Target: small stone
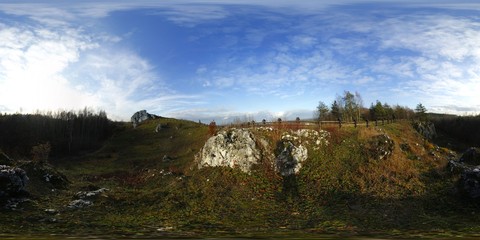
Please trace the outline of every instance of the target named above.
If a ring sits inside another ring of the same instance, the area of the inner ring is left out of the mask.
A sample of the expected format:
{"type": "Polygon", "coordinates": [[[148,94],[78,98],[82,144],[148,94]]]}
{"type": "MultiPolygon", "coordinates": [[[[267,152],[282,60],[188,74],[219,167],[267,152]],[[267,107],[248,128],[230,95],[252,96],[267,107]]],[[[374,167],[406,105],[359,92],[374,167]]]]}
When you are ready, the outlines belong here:
{"type": "Polygon", "coordinates": [[[71,209],[78,209],[90,206],[94,205],[93,204],[93,202],[91,201],[80,199],[75,200],[71,201],[67,207],[71,209]]]}
{"type": "Polygon", "coordinates": [[[55,209],[45,209],[44,212],[48,214],[55,214],[59,212],[55,209]]]}

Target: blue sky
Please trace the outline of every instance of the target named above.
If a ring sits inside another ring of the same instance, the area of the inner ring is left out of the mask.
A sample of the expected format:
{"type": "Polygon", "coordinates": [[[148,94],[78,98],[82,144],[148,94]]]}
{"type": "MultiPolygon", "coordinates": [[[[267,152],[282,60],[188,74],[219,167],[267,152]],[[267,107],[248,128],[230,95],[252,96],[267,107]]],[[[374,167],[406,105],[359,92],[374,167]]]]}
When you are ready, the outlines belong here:
{"type": "Polygon", "coordinates": [[[414,108],[417,103],[422,103],[432,112],[463,114],[480,114],[480,4],[473,1],[302,1],[204,0],[150,1],[133,1],[0,1],[0,112],[33,112],[37,110],[80,109],[87,107],[106,110],[110,118],[127,121],[135,111],[143,109],[162,116],[195,120],[226,122],[247,116],[260,120],[281,117],[288,119],[311,118],[319,100],[329,104],[343,91],[360,92],[366,107],[377,100],[414,108]]]}

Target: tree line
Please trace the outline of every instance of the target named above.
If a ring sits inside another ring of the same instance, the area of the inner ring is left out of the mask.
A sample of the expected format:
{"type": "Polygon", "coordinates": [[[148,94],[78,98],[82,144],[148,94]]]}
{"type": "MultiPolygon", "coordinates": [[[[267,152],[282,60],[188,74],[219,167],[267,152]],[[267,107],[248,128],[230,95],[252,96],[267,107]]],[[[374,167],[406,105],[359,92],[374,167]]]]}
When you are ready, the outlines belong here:
{"type": "Polygon", "coordinates": [[[383,103],[378,100],[374,103],[371,104],[370,108],[364,108],[362,97],[358,92],[352,93],[348,91],[344,91],[343,95],[338,95],[330,105],[325,104],[325,102],[320,101],[315,112],[315,118],[319,121],[334,121],[351,122],[363,120],[364,121],[407,119],[411,119],[417,116],[423,115],[419,112],[427,113],[425,107],[421,104],[417,105],[415,111],[407,107],[396,105],[392,106],[386,103],[383,103]]]}
{"type": "Polygon", "coordinates": [[[51,154],[58,156],[73,154],[86,150],[91,150],[100,147],[102,142],[112,134],[114,125],[107,117],[106,111],[101,111],[95,112],[86,108],[78,112],[72,111],[63,111],[42,113],[38,112],[34,114],[0,114],[0,149],[4,152],[12,156],[21,157],[31,157],[35,146],[48,144],[51,148],[51,154]]]}
{"type": "Polygon", "coordinates": [[[449,115],[433,114],[429,115],[430,120],[434,123],[435,127],[450,136],[460,140],[463,142],[473,146],[480,146],[480,115],[474,116],[459,116],[449,115]]]}

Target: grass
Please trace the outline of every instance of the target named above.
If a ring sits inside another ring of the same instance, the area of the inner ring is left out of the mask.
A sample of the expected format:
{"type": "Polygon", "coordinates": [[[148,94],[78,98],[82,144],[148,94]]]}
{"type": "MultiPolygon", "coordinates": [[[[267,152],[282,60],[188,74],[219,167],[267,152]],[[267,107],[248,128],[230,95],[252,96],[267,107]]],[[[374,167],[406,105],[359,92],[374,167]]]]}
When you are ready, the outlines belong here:
{"type": "MultiPolygon", "coordinates": [[[[308,235],[325,234],[395,236],[452,236],[460,234],[475,234],[479,229],[478,224],[478,203],[463,200],[452,193],[457,177],[445,172],[448,151],[423,140],[411,127],[408,122],[398,122],[379,127],[360,128],[327,126],[323,129],[330,132],[329,144],[317,150],[309,149],[309,156],[298,176],[283,178],[274,172],[271,159],[266,158],[248,174],[236,169],[221,167],[197,169],[193,159],[208,137],[208,127],[191,122],[163,118],[150,121],[134,129],[126,125],[118,132],[98,151],[77,158],[57,160],[53,162],[72,182],[68,189],[45,193],[24,204],[23,210],[0,213],[3,220],[0,227],[2,233],[66,233],[97,234],[107,233],[136,236],[270,236],[304,234],[308,235]],[[369,159],[364,146],[371,137],[386,133],[395,143],[393,155],[389,159],[378,161],[369,159]],[[95,201],[93,206],[76,211],[65,208],[76,192],[93,186],[110,188],[109,192],[95,201]],[[60,211],[59,215],[49,216],[43,211],[49,207],[60,211]],[[158,133],[154,131],[158,123],[167,126],[158,133]],[[400,144],[407,144],[410,148],[408,153],[401,150],[400,144]],[[165,155],[170,157],[171,161],[162,161],[165,155]],[[50,218],[55,218],[57,222],[49,223],[50,218]]],[[[258,138],[264,138],[273,147],[281,136],[280,130],[266,131],[253,130],[258,138]]]]}

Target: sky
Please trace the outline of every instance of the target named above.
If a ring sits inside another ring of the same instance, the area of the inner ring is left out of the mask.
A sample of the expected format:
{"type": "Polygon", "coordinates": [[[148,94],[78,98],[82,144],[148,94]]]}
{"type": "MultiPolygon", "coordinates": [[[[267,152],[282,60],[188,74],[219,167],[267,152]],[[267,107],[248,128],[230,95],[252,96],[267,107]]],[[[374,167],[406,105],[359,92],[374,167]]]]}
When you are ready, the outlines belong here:
{"type": "Polygon", "coordinates": [[[279,117],[289,120],[311,118],[320,101],[330,105],[336,97],[347,91],[360,93],[366,108],[377,100],[385,103],[413,108],[420,102],[431,112],[466,115],[480,114],[480,1],[391,1],[326,0],[322,1],[249,0],[101,1],[0,1],[0,113],[32,113],[37,111],[78,110],[87,107],[94,110],[105,110],[111,119],[128,121],[135,112],[143,109],[160,116],[225,123],[239,118],[272,119],[279,117]]]}

